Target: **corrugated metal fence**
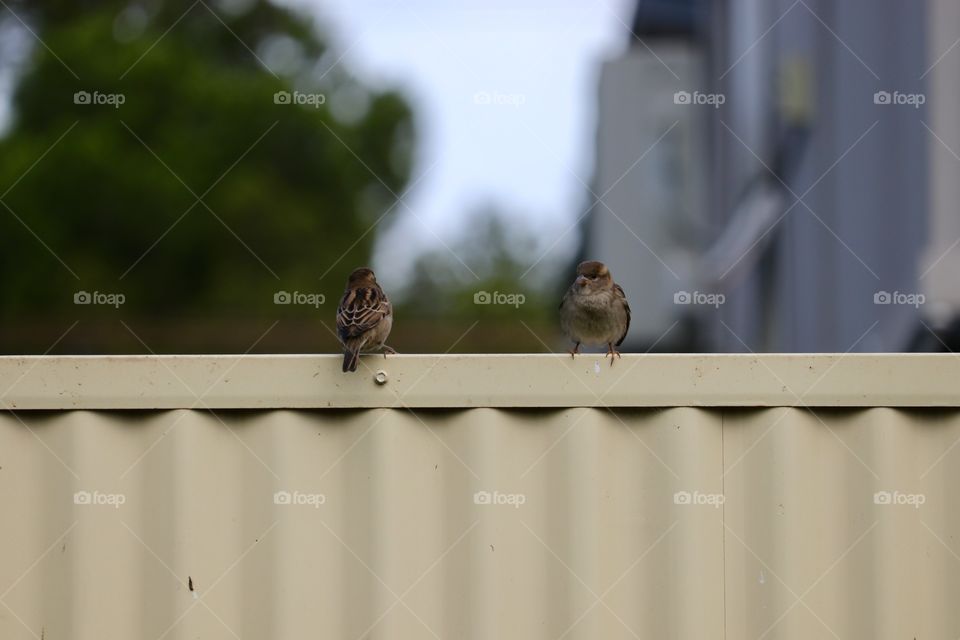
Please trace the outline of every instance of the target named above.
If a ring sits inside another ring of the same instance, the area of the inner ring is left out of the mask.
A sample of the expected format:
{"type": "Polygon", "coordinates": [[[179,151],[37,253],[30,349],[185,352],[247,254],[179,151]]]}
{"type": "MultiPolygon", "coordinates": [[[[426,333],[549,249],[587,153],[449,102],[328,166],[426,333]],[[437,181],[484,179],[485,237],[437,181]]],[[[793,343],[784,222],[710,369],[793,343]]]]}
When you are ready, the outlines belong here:
{"type": "Polygon", "coordinates": [[[589,356],[473,356],[364,358],[360,373],[342,375],[337,357],[276,356],[0,358],[0,638],[45,640],[291,638],[604,638],[957,638],[960,634],[960,471],[959,359],[952,356],[626,356],[613,366],[589,356]]]}

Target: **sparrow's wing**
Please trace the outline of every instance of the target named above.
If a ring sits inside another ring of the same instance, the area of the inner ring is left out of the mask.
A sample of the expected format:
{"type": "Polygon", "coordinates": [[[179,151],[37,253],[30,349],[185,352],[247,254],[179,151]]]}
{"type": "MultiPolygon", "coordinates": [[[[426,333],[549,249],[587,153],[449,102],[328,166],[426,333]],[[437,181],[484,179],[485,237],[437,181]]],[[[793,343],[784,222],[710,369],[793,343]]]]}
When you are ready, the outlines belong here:
{"type": "Polygon", "coordinates": [[[618,300],[622,302],[626,315],[626,323],[623,333],[615,345],[618,346],[624,341],[629,329],[631,317],[631,311],[624,292],[620,285],[614,283],[614,291],[618,300]]]}
{"type": "Polygon", "coordinates": [[[344,295],[337,310],[337,323],[338,335],[342,341],[359,336],[373,328],[386,316],[390,314],[390,303],[379,286],[350,289],[344,295]]]}

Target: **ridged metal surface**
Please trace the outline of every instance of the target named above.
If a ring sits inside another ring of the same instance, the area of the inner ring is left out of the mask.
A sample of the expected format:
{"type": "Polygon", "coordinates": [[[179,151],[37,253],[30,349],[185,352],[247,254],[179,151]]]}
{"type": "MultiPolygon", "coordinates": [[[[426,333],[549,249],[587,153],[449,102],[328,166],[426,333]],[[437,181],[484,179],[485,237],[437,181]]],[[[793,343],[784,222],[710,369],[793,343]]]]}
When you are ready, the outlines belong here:
{"type": "Polygon", "coordinates": [[[211,638],[795,638],[957,638],[960,634],[960,512],[957,508],[960,413],[952,408],[495,408],[276,410],[25,411],[0,415],[0,639],[211,638]],[[483,504],[487,492],[505,504],[483,504]]]}
{"type": "Polygon", "coordinates": [[[409,407],[414,408],[522,407],[817,406],[960,406],[956,382],[960,377],[960,358],[947,354],[742,354],[702,355],[626,354],[612,368],[601,354],[581,354],[575,359],[558,354],[474,355],[362,356],[357,375],[343,376],[340,355],[164,356],[0,356],[0,408],[22,409],[345,408],[409,407]],[[383,370],[387,383],[379,386],[373,378],[383,370]]]}

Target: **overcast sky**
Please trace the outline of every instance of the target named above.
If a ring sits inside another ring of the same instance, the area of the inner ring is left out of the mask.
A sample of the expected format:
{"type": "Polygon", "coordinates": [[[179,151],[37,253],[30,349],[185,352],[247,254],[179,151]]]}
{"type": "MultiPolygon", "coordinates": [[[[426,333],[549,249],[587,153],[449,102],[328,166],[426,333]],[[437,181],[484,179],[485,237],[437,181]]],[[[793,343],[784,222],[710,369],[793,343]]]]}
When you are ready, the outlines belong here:
{"type": "MultiPolygon", "coordinates": [[[[406,201],[412,211],[401,207],[403,221],[390,237],[380,239],[376,263],[392,267],[383,279],[399,278],[402,268],[421,247],[443,246],[424,226],[425,222],[447,243],[462,232],[468,212],[489,202],[543,230],[545,245],[569,228],[586,202],[584,182],[589,182],[591,172],[596,86],[599,62],[625,49],[633,2],[619,0],[285,0],[289,4],[310,8],[327,24],[343,56],[342,63],[366,81],[399,88],[413,101],[421,136],[415,179],[428,170],[406,201]]],[[[569,234],[556,250],[571,251],[575,235],[569,234]]]]}

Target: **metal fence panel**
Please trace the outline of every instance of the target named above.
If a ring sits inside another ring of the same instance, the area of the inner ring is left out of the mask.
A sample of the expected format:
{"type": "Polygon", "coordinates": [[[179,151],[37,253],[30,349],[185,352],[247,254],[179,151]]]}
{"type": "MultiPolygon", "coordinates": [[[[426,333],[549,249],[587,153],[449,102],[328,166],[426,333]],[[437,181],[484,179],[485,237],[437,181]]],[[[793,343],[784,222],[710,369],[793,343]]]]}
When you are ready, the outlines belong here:
{"type": "MultiPolygon", "coordinates": [[[[960,520],[955,499],[960,416],[954,407],[799,406],[785,394],[782,406],[653,407],[577,406],[586,396],[569,395],[566,406],[520,407],[441,403],[433,407],[227,409],[204,408],[67,410],[69,397],[60,409],[0,411],[0,638],[336,638],[953,638],[960,635],[960,520]]],[[[705,358],[740,400],[748,400],[758,361],[705,358]]],[[[58,381],[41,394],[32,372],[3,397],[5,403],[52,402],[58,381]]],[[[223,363],[196,362],[178,373],[200,387],[223,372],[223,363]]],[[[485,377],[509,377],[510,358],[475,363],[485,377]]],[[[808,360],[766,360],[792,381],[808,360]]],[[[124,388],[116,366],[91,386],[124,388]]],[[[936,373],[944,359],[932,356],[904,366],[936,373]]],[[[865,401],[876,402],[871,393],[897,373],[869,377],[865,401]]],[[[47,369],[47,381],[67,380],[72,373],[47,369]]],[[[0,380],[17,380],[2,362],[0,380]]],[[[537,366],[558,367],[556,359],[542,358],[537,366]]],[[[139,401],[153,404],[148,386],[139,401]]],[[[821,402],[837,400],[824,390],[821,402]]]]}

